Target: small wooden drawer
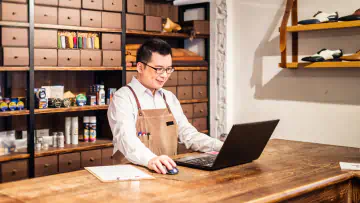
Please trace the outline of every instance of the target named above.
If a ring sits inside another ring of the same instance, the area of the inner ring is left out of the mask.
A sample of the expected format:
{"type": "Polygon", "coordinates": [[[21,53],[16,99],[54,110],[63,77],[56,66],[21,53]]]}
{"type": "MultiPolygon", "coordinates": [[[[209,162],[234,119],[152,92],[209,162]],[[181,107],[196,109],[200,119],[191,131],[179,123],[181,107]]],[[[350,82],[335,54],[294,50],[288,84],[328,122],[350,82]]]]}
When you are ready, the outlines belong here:
{"type": "Polygon", "coordinates": [[[104,0],[103,5],[104,3],[104,10],[111,11],[122,11],[122,0],[104,0]]]}
{"type": "Polygon", "coordinates": [[[174,71],[170,76],[166,83],[164,85],[165,87],[170,86],[176,86],[178,83],[178,72],[176,71],[174,71]]]}
{"type": "Polygon", "coordinates": [[[97,67],[101,66],[101,51],[99,50],[81,50],[81,66],[90,67],[97,67]]]}
{"type": "Polygon", "coordinates": [[[35,160],[35,177],[39,177],[44,176],[55,174],[58,172],[58,156],[56,155],[52,156],[49,156],[37,158],[35,160]]]}
{"type": "Polygon", "coordinates": [[[114,67],[120,67],[121,65],[121,51],[103,51],[103,66],[114,67]]]}
{"type": "Polygon", "coordinates": [[[144,17],[141,15],[126,14],[127,29],[132,30],[144,30],[144,17]]]}
{"type": "Polygon", "coordinates": [[[165,87],[163,88],[171,92],[175,95],[177,95],[177,87],[165,87]]]}
{"type": "Polygon", "coordinates": [[[81,168],[93,166],[101,166],[101,151],[99,148],[98,150],[94,150],[86,151],[81,152],[81,168]]]}
{"type": "Polygon", "coordinates": [[[18,28],[2,27],[2,36],[1,34],[2,40],[2,46],[22,46],[27,47],[28,45],[28,29],[26,28],[18,28]]]}
{"type": "Polygon", "coordinates": [[[121,35],[119,34],[113,34],[103,33],[102,36],[102,49],[105,50],[121,50],[121,35]]]}
{"type": "Polygon", "coordinates": [[[193,90],[192,86],[178,86],[177,89],[177,98],[180,100],[191,100],[193,96],[193,90]]]}
{"type": "Polygon", "coordinates": [[[120,164],[120,162],[118,162],[115,158],[114,160],[113,153],[113,148],[104,148],[106,149],[102,149],[102,165],[104,166],[109,165],[113,165],[120,164]]]}
{"type": "Polygon", "coordinates": [[[85,10],[81,10],[81,26],[88,27],[101,27],[101,12],[99,11],[93,11],[85,10]]]}
{"type": "Polygon", "coordinates": [[[206,103],[195,103],[194,106],[194,112],[193,117],[195,118],[204,117],[208,116],[208,104],[206,103]]]}
{"type": "Polygon", "coordinates": [[[106,12],[102,12],[102,27],[104,28],[121,29],[121,15],[120,13],[106,12]]]}
{"type": "Polygon", "coordinates": [[[59,6],[62,7],[77,8],[81,8],[81,0],[59,0],[59,6]]]}
{"type": "Polygon", "coordinates": [[[57,66],[57,49],[35,49],[34,52],[34,65],[37,66],[57,66]]]}
{"type": "Polygon", "coordinates": [[[80,170],[81,159],[80,158],[80,153],[76,152],[75,153],[63,154],[59,155],[59,172],[62,173],[69,172],[73,171],[80,170]]]}
{"type": "Polygon", "coordinates": [[[103,9],[103,0],[82,0],[82,8],[86,9],[101,10],[103,9]]]}
{"type": "Polygon", "coordinates": [[[1,10],[0,11],[0,20],[5,21],[11,21],[24,22],[28,22],[28,8],[27,4],[18,4],[2,2],[0,5],[1,10]]]}
{"type": "Polygon", "coordinates": [[[207,86],[193,86],[193,99],[206,99],[207,97],[207,86]]]}
{"type": "Polygon", "coordinates": [[[193,84],[196,85],[207,85],[207,71],[193,71],[193,84]]]}
{"type": "Polygon", "coordinates": [[[28,66],[29,64],[29,49],[27,48],[8,47],[7,47],[4,47],[3,50],[3,65],[6,66],[28,66]]]}
{"type": "Polygon", "coordinates": [[[9,2],[22,3],[27,3],[27,0],[3,0],[3,2],[9,2]]]}
{"type": "Polygon", "coordinates": [[[80,26],[80,11],[81,10],[77,9],[59,8],[59,15],[58,24],[61,25],[78,26],[80,26]]]}
{"type": "Polygon", "coordinates": [[[137,75],[137,71],[126,71],[126,84],[129,84],[131,81],[133,77],[137,75]]]}
{"type": "Polygon", "coordinates": [[[20,160],[18,161],[12,161],[4,163],[1,164],[1,173],[2,183],[20,180],[28,178],[28,160],[20,160]]]}
{"type": "Polygon", "coordinates": [[[35,0],[34,3],[40,5],[47,5],[58,6],[58,0],[35,0]]]}
{"type": "Polygon", "coordinates": [[[178,85],[192,85],[193,80],[191,79],[193,79],[192,75],[192,71],[178,71],[178,85]]]}
{"type": "Polygon", "coordinates": [[[59,49],[58,52],[58,66],[64,67],[66,66],[79,67],[80,65],[80,50],[65,50],[59,49]]]}
{"type": "Polygon", "coordinates": [[[35,29],[34,36],[34,47],[37,48],[57,48],[57,30],[36,29],[35,29]]]}
{"type": "Polygon", "coordinates": [[[132,13],[144,14],[145,10],[145,4],[144,0],[128,0],[127,3],[127,12],[132,13]]]}
{"type": "Polygon", "coordinates": [[[181,105],[183,112],[188,119],[193,118],[193,104],[185,104],[181,105]]]}
{"type": "Polygon", "coordinates": [[[35,23],[44,24],[57,24],[58,22],[58,11],[56,7],[40,6],[35,6],[34,11],[35,9],[34,21],[35,23]]]}
{"type": "Polygon", "coordinates": [[[197,118],[193,119],[193,125],[198,131],[202,131],[207,130],[207,118],[205,117],[203,118],[197,118]]]}
{"type": "Polygon", "coordinates": [[[151,16],[145,16],[145,31],[152,31],[161,32],[162,30],[162,19],[161,17],[151,16]]]}

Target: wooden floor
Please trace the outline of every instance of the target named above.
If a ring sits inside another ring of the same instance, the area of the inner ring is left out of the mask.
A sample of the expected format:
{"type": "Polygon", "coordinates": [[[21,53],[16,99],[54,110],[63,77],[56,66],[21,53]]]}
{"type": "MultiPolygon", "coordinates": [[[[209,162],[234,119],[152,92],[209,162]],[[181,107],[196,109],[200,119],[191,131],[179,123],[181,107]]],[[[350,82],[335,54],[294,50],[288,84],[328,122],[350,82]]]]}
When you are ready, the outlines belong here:
{"type": "Polygon", "coordinates": [[[360,163],[360,149],[289,141],[275,139],[270,141],[261,157],[252,163],[211,172],[179,167],[180,173],[174,176],[153,174],[157,179],[149,180],[128,182],[102,183],[85,170],[10,183],[0,185],[0,202],[49,202],[53,203],[58,202],[147,202],[279,202],[283,201],[298,202],[360,202],[360,172],[340,171],[339,161],[360,163]]]}

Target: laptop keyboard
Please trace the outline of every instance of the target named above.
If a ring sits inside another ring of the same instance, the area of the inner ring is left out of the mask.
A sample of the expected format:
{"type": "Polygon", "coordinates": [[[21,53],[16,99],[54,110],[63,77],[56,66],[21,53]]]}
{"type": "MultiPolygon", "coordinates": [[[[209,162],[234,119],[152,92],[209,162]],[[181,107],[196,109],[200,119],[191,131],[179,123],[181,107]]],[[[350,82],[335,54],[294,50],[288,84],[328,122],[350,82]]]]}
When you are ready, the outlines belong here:
{"type": "Polygon", "coordinates": [[[208,157],[204,157],[192,159],[184,161],[182,162],[195,165],[206,166],[212,166],[216,158],[216,156],[206,156],[208,157]]]}

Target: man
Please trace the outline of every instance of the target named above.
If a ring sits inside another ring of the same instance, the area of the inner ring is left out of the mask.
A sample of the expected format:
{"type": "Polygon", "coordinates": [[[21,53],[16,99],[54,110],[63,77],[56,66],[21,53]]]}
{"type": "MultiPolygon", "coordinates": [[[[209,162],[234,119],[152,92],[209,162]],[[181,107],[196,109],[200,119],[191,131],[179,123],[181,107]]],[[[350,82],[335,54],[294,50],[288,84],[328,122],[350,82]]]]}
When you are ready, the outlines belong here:
{"type": "Polygon", "coordinates": [[[222,148],[222,142],[199,132],[189,123],[182,110],[180,103],[173,93],[162,88],[165,83],[174,70],[172,66],[172,54],[170,45],[166,42],[160,39],[153,39],[144,43],[137,52],[137,76],[132,78],[131,82],[126,86],[121,88],[115,93],[107,113],[110,126],[113,134],[114,152],[122,155],[122,158],[136,164],[144,166],[159,173],[166,174],[166,170],[163,166],[170,170],[177,166],[169,156],[177,154],[177,141],[184,143],[186,148],[204,152],[213,150],[218,151],[222,148]]]}

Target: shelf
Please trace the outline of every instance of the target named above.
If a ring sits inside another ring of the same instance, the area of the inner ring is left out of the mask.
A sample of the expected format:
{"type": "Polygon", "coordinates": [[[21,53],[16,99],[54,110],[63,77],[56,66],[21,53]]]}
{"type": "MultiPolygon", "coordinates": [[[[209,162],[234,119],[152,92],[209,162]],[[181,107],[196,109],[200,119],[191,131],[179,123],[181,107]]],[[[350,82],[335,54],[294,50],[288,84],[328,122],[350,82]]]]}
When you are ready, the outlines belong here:
{"type": "Polygon", "coordinates": [[[204,99],[199,99],[185,100],[180,100],[180,104],[184,104],[199,103],[203,103],[208,102],[208,98],[204,99]]]}
{"type": "Polygon", "coordinates": [[[108,109],[108,105],[101,105],[97,106],[86,106],[78,107],[60,108],[55,108],[39,109],[35,109],[35,114],[45,114],[58,113],[75,112],[89,111],[96,110],[106,110],[108,109]]]}
{"type": "Polygon", "coordinates": [[[66,144],[65,143],[64,148],[57,148],[49,147],[49,149],[47,150],[35,151],[35,157],[39,157],[53,155],[61,154],[66,153],[76,152],[81,151],[99,149],[109,147],[113,147],[112,140],[102,139],[100,139],[93,143],[91,142],[85,142],[79,141],[79,143],[78,145],[66,144]]]}
{"type": "Polygon", "coordinates": [[[71,26],[61,25],[43,24],[34,24],[35,28],[44,28],[53,29],[66,30],[83,31],[101,32],[106,32],[121,33],[121,29],[102,28],[85,27],[77,26],[71,26]]]}
{"type": "MultiPolygon", "coordinates": [[[[207,71],[208,69],[208,67],[174,67],[175,69],[175,71],[202,71],[200,70],[207,71]]],[[[129,71],[135,71],[138,69],[135,67],[127,67],[126,70],[129,71]]]]}
{"type": "Polygon", "coordinates": [[[26,149],[20,149],[22,150],[18,150],[21,152],[10,153],[12,154],[4,155],[0,156],[0,162],[4,162],[14,160],[22,159],[26,159],[30,157],[30,156],[26,151],[25,153],[26,149]],[[23,151],[25,152],[22,152],[23,151]]]}
{"type": "MultiPolygon", "coordinates": [[[[189,35],[185,33],[174,33],[156,32],[141,31],[135,30],[127,30],[126,33],[127,35],[132,36],[137,36],[154,37],[158,37],[175,38],[190,38],[190,35],[189,35]]],[[[209,35],[196,35],[196,38],[209,38],[209,35]]]]}
{"type": "Polygon", "coordinates": [[[0,112],[0,117],[16,116],[29,115],[29,110],[17,110],[15,111],[10,111],[0,112]]]}
{"type": "MultiPolygon", "coordinates": [[[[301,68],[360,68],[360,61],[358,62],[322,62],[308,63],[304,62],[298,63],[297,62],[291,63],[287,63],[286,68],[292,69],[301,68]]],[[[279,66],[280,68],[280,63],[279,66]]]]}
{"type": "Polygon", "coordinates": [[[0,66],[0,72],[5,71],[29,71],[29,67],[12,67],[4,66],[0,66]]]}
{"type": "Polygon", "coordinates": [[[340,22],[326,23],[316,24],[306,25],[288,26],[287,29],[288,32],[294,32],[307,31],[318,30],[335,29],[352,28],[356,27],[360,27],[360,20],[355,21],[340,22]]]}
{"type": "Polygon", "coordinates": [[[29,27],[29,23],[22,22],[18,22],[4,21],[0,21],[0,26],[5,26],[20,27],[29,27]]]}
{"type": "Polygon", "coordinates": [[[35,69],[35,71],[110,71],[123,70],[123,68],[121,67],[47,67],[37,66],[33,69],[35,69]]]}

